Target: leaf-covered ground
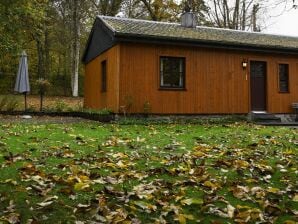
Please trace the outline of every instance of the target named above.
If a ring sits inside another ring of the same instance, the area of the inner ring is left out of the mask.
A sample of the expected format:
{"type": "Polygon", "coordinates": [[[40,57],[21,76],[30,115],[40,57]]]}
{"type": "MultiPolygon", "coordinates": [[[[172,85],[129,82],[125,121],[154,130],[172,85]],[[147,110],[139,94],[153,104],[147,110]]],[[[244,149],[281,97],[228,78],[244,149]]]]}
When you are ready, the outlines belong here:
{"type": "Polygon", "coordinates": [[[0,223],[151,223],[283,223],[288,224],[297,223],[298,207],[297,176],[298,129],[266,127],[243,123],[224,125],[189,125],[185,124],[151,125],[123,125],[111,124],[103,125],[93,122],[72,124],[22,124],[12,123],[0,124],[0,223]]]}

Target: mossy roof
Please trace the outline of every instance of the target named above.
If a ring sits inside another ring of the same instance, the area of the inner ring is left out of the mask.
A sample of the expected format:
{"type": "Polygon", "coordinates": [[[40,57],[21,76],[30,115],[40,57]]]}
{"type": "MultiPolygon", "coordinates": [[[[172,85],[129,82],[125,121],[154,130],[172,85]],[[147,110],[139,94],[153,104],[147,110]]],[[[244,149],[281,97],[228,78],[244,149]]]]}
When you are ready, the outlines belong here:
{"type": "Polygon", "coordinates": [[[172,23],[151,21],[125,18],[102,16],[97,16],[113,33],[117,37],[121,36],[122,37],[154,39],[159,39],[171,41],[184,42],[215,44],[225,46],[241,46],[261,48],[266,48],[280,50],[285,50],[298,51],[298,37],[287,36],[267,34],[257,32],[239,31],[227,29],[214,28],[199,26],[195,28],[186,28],[177,23],[172,23]]]}

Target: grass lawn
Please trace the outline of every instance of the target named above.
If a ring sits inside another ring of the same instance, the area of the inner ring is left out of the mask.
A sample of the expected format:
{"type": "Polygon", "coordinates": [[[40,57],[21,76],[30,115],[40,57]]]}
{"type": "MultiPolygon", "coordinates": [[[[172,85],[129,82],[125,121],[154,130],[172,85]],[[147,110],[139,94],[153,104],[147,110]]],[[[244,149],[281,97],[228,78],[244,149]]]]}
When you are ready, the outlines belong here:
{"type": "Polygon", "coordinates": [[[0,124],[0,223],[35,223],[215,223],[283,223],[288,224],[297,223],[298,207],[297,176],[298,133],[297,129],[256,126],[251,124],[240,123],[217,125],[213,124],[197,125],[180,124],[154,125],[132,125],[91,123],[61,124],[50,124],[6,123],[0,124]]]}

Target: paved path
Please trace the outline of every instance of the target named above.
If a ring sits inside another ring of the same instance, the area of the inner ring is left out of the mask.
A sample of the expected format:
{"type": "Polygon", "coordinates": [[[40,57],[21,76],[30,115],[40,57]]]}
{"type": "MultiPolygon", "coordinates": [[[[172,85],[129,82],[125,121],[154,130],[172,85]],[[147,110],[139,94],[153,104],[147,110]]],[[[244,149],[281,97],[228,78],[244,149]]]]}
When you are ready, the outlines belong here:
{"type": "Polygon", "coordinates": [[[274,123],[276,122],[257,122],[256,124],[267,126],[285,127],[294,128],[298,128],[298,122],[290,122],[284,123],[280,122],[274,123]]]}

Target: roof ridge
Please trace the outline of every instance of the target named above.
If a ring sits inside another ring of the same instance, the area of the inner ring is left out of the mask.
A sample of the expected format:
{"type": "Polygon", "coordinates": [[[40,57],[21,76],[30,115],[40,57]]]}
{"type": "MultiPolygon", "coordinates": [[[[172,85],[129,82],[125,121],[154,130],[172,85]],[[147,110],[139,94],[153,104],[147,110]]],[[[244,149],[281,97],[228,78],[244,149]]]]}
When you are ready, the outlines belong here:
{"type": "Polygon", "coordinates": [[[104,18],[110,19],[125,20],[129,21],[144,22],[159,24],[178,25],[179,25],[181,24],[172,22],[156,21],[151,20],[139,19],[133,18],[121,17],[105,16],[101,15],[97,15],[98,18],[101,18],[106,19],[104,18]]]}
{"type": "MultiPolygon", "coordinates": [[[[294,36],[278,34],[270,33],[257,32],[244,30],[237,30],[226,28],[215,27],[201,26],[197,26],[194,28],[187,28],[190,29],[207,29],[221,31],[227,31],[233,33],[241,33],[252,34],[262,36],[260,35],[275,37],[284,37],[294,39],[298,39],[298,36],[294,36]]],[[[181,24],[179,23],[172,22],[156,21],[141,19],[132,18],[120,17],[116,17],[99,15],[96,17],[104,19],[112,19],[128,21],[143,22],[154,24],[165,24],[170,25],[181,26],[181,24]]],[[[109,26],[112,30],[113,28],[114,27],[109,26]]]]}

